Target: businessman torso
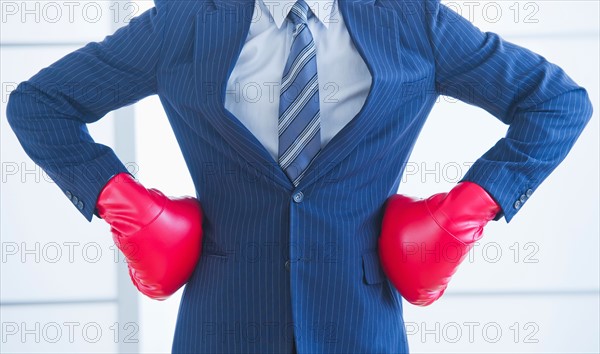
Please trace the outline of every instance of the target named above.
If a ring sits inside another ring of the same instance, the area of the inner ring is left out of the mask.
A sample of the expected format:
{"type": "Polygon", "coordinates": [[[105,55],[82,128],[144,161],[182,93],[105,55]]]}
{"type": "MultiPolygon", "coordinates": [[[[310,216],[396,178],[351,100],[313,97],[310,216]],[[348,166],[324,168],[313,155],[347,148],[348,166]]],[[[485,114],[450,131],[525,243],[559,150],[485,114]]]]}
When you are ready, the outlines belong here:
{"type": "Polygon", "coordinates": [[[295,338],[298,352],[402,352],[407,350],[399,296],[382,273],[376,251],[383,204],[388,196],[396,191],[404,164],[416,137],[435,99],[425,88],[433,84],[430,74],[433,67],[418,52],[424,38],[409,38],[410,28],[400,28],[400,20],[392,9],[370,2],[340,2],[339,7],[353,41],[373,76],[373,83],[362,110],[325,146],[298,187],[294,188],[267,150],[243,124],[225,108],[226,84],[247,36],[254,7],[254,1],[172,3],[166,24],[164,57],[158,72],[158,91],[184,154],[205,212],[205,246],[202,258],[183,295],[173,351],[196,350],[210,352],[287,352],[295,338]],[[176,17],[181,25],[169,25],[176,17]]]}

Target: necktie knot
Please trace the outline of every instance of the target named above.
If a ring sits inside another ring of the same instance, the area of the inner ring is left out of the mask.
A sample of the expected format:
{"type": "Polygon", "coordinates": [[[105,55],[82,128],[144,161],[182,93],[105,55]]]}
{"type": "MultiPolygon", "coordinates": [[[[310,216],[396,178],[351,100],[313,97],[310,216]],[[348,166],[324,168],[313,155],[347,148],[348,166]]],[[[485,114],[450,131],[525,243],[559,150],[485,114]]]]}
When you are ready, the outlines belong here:
{"type": "Polygon", "coordinates": [[[296,26],[303,24],[307,24],[308,19],[309,7],[307,3],[303,0],[298,0],[293,6],[288,16],[289,20],[296,26]]]}

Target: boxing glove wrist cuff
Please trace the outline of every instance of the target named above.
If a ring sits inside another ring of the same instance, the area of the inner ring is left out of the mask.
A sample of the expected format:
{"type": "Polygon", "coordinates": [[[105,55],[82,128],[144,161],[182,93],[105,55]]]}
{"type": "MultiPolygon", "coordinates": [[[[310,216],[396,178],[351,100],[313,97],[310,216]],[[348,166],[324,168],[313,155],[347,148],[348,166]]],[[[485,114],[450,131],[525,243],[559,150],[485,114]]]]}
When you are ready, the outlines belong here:
{"type": "Polygon", "coordinates": [[[472,202],[474,207],[479,208],[482,212],[487,215],[486,219],[489,221],[494,219],[497,213],[498,213],[502,210],[499,205],[487,191],[477,184],[472,182],[464,181],[457,184],[456,188],[464,189],[466,194],[473,199],[472,202]]]}
{"type": "Polygon", "coordinates": [[[157,217],[163,209],[164,203],[164,198],[160,198],[161,194],[154,195],[127,173],[119,173],[110,179],[100,192],[96,206],[99,216],[115,228],[123,232],[131,233],[136,231],[148,224],[157,217]]]}
{"type": "Polygon", "coordinates": [[[457,184],[445,197],[441,202],[437,211],[449,215],[459,216],[462,214],[472,220],[480,220],[486,222],[492,220],[501,209],[497,202],[480,186],[472,182],[465,181],[457,184]]]}

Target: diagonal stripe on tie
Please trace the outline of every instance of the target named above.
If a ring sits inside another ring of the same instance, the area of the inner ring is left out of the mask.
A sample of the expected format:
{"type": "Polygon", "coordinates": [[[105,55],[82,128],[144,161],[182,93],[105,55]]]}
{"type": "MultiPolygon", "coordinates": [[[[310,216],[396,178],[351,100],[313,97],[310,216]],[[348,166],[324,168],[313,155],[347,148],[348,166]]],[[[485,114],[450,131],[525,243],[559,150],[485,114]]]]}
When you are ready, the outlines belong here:
{"type": "Polygon", "coordinates": [[[314,116],[309,125],[305,127],[305,128],[290,147],[280,158],[280,164],[283,168],[287,168],[296,157],[301,153],[303,148],[309,143],[319,130],[319,126],[320,112],[314,116]]]}
{"type": "Polygon", "coordinates": [[[298,0],[294,5],[288,16],[288,20],[294,25],[293,39],[289,56],[282,75],[278,125],[279,143],[279,163],[292,183],[297,186],[309,165],[320,150],[320,123],[319,90],[316,57],[316,49],[312,34],[307,24],[309,9],[304,0],[298,0]]]}
{"type": "Polygon", "coordinates": [[[281,115],[279,119],[279,134],[281,135],[287,126],[295,119],[296,119],[299,113],[314,96],[318,91],[318,79],[316,74],[306,85],[300,92],[299,94],[283,113],[281,115]]]}
{"type": "Polygon", "coordinates": [[[305,66],[310,60],[314,58],[316,53],[314,45],[307,45],[306,47],[300,54],[292,65],[292,69],[282,80],[282,94],[289,88],[292,82],[296,79],[298,75],[305,66]]]}

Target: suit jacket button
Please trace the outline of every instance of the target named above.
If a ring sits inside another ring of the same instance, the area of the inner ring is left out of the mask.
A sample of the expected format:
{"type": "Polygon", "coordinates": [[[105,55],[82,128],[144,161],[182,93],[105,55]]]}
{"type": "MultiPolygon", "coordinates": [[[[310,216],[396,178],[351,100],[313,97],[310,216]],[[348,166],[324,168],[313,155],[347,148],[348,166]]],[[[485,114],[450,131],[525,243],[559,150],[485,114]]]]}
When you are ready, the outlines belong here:
{"type": "Polygon", "coordinates": [[[288,271],[290,271],[290,267],[291,263],[290,260],[287,260],[285,263],[285,269],[288,271]]]}
{"type": "Polygon", "coordinates": [[[65,190],[65,194],[69,200],[70,199],[72,198],[72,194],[71,192],[67,190],[66,192],[65,190]]]}
{"type": "Polygon", "coordinates": [[[303,201],[304,195],[302,192],[297,192],[293,197],[294,202],[299,203],[301,203],[303,201]]]}
{"type": "Polygon", "coordinates": [[[77,205],[78,201],[79,201],[77,197],[75,196],[73,196],[72,199],[71,199],[74,204],[77,205]]]}
{"type": "Polygon", "coordinates": [[[521,195],[520,199],[521,203],[524,203],[525,202],[527,198],[526,195],[521,195]]]}
{"type": "Polygon", "coordinates": [[[533,191],[532,189],[528,189],[526,192],[526,196],[529,197],[531,197],[532,193],[533,195],[533,191]]]}
{"type": "Polygon", "coordinates": [[[521,206],[521,202],[522,201],[518,200],[514,203],[514,208],[518,210],[521,206]]]}
{"type": "Polygon", "coordinates": [[[83,209],[84,205],[82,201],[79,201],[77,204],[78,209],[81,210],[83,209]]]}

